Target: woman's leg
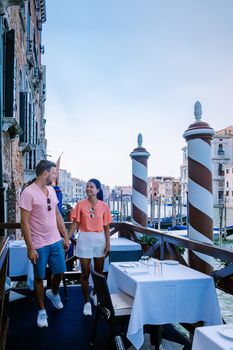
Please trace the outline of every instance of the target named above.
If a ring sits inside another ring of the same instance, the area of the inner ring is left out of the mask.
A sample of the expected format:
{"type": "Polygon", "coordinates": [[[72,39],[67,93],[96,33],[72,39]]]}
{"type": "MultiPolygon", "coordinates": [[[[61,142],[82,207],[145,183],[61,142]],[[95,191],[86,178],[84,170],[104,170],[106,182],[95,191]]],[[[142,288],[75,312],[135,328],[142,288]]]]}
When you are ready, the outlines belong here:
{"type": "Polygon", "coordinates": [[[104,262],[104,257],[99,257],[101,258],[94,257],[94,267],[95,271],[101,274],[103,274],[104,262]]]}
{"type": "MultiPolygon", "coordinates": [[[[94,257],[94,270],[99,273],[102,274],[103,274],[104,262],[104,257],[102,257],[98,258],[94,257]]],[[[96,295],[95,290],[93,286],[92,295],[95,295],[95,293],[96,295]]],[[[94,302],[95,304],[95,301],[94,302]]],[[[97,301],[96,302],[97,304],[97,301]]]]}
{"type": "Polygon", "coordinates": [[[88,282],[90,274],[90,265],[91,259],[85,258],[80,258],[81,270],[81,283],[83,295],[85,303],[87,303],[89,300],[89,284],[88,282]]]}

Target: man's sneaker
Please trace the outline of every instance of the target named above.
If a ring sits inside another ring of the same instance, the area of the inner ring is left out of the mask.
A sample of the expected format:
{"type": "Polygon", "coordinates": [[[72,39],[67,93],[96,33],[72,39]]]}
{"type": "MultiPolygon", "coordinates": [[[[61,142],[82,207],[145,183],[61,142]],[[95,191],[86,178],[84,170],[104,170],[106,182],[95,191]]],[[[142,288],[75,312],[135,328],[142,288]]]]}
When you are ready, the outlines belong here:
{"type": "Polygon", "coordinates": [[[38,312],[37,321],[37,326],[41,328],[44,327],[48,327],[47,316],[47,314],[45,310],[41,310],[38,312]]]}
{"type": "Polygon", "coordinates": [[[84,304],[83,313],[85,316],[90,316],[92,315],[92,311],[91,304],[92,303],[88,302],[84,304]]]}
{"type": "Polygon", "coordinates": [[[93,289],[90,294],[90,298],[92,299],[94,305],[97,306],[97,295],[95,294],[93,294],[93,289]]]}
{"type": "Polygon", "coordinates": [[[61,301],[59,294],[54,295],[51,289],[47,289],[49,290],[46,290],[46,295],[52,302],[55,308],[60,309],[64,308],[63,307],[63,303],[61,301]]]}

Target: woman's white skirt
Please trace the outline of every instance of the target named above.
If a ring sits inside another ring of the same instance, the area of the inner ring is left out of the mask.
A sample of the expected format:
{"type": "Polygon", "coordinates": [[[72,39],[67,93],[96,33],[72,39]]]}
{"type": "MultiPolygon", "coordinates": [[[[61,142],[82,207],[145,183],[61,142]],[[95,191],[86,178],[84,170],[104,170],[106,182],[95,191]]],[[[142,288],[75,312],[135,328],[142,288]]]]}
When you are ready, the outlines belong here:
{"type": "Polygon", "coordinates": [[[79,232],[78,235],[77,243],[76,248],[76,253],[75,255],[79,258],[90,258],[90,259],[95,257],[99,258],[100,257],[104,257],[104,251],[106,244],[105,236],[104,232],[79,232]]]}

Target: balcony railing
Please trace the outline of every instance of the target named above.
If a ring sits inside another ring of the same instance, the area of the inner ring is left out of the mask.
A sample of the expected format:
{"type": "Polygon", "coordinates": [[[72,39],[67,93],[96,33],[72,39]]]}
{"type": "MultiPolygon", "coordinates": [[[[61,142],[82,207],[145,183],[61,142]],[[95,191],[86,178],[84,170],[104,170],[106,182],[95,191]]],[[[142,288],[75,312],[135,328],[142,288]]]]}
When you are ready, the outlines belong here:
{"type": "MultiPolygon", "coordinates": [[[[180,252],[180,247],[202,253],[224,262],[224,267],[218,270],[213,271],[212,275],[215,280],[216,287],[228,293],[233,294],[233,251],[226,248],[221,248],[214,245],[195,241],[185,237],[178,237],[171,233],[149,228],[146,228],[126,222],[110,223],[111,235],[112,235],[118,232],[119,237],[124,237],[136,241],[138,240],[136,233],[140,233],[151,236],[157,239],[156,243],[148,249],[144,255],[164,259],[172,258],[178,260],[182,265],[189,266],[188,262],[184,258],[180,252]]],[[[5,230],[10,231],[21,228],[20,223],[0,223],[0,231],[5,230]]],[[[67,221],[66,226],[67,227],[71,224],[67,221]]]]}

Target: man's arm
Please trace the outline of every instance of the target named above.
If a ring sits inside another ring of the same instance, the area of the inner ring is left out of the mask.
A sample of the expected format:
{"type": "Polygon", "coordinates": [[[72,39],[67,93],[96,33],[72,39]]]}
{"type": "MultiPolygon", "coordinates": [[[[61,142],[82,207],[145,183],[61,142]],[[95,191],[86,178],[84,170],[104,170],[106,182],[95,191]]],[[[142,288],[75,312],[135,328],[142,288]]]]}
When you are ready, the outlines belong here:
{"type": "Polygon", "coordinates": [[[68,250],[69,246],[69,240],[68,236],[64,222],[64,221],[57,206],[56,207],[56,217],[57,227],[60,233],[64,238],[63,245],[65,250],[68,250]]]}
{"type": "Polygon", "coordinates": [[[30,212],[22,208],[21,209],[21,229],[27,246],[28,252],[28,257],[31,261],[34,265],[35,264],[38,258],[38,254],[36,250],[34,248],[32,244],[31,236],[30,223],[29,221],[30,217],[30,212]]]}

